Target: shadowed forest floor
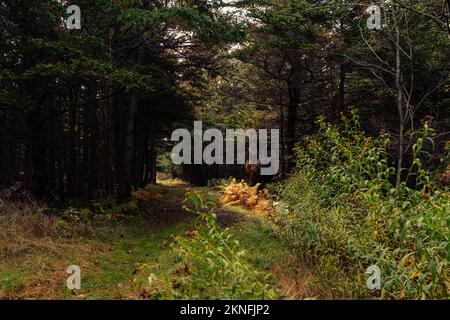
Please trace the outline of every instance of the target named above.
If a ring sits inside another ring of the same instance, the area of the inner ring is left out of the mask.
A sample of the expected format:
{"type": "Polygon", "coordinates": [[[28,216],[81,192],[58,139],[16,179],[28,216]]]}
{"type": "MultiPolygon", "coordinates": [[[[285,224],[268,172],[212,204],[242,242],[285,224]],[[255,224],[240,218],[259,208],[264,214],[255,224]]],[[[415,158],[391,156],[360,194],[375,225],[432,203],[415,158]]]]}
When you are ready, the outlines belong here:
{"type": "MultiPolygon", "coordinates": [[[[183,235],[195,228],[195,216],[184,210],[181,203],[187,189],[192,187],[186,184],[165,182],[157,187],[163,198],[157,210],[152,214],[124,217],[116,221],[100,222],[92,222],[85,231],[69,237],[42,237],[34,239],[21,239],[11,242],[4,240],[0,243],[0,253],[3,257],[0,261],[0,298],[5,299],[137,299],[142,298],[157,299],[159,294],[154,291],[155,286],[161,289],[170,287],[177,263],[175,255],[170,249],[172,238],[177,235],[183,235]],[[66,270],[69,265],[78,265],[81,269],[81,290],[66,289],[66,270]],[[153,287],[149,289],[149,275],[153,275],[153,287]]],[[[247,210],[236,206],[229,206],[225,208],[214,208],[221,226],[230,228],[232,233],[246,251],[250,263],[258,270],[272,272],[275,277],[273,285],[278,291],[281,297],[294,299],[311,297],[326,298],[326,294],[315,287],[313,274],[306,272],[295,264],[280,244],[269,227],[259,218],[247,210]]],[[[217,198],[219,192],[209,189],[210,196],[217,198]]]]}

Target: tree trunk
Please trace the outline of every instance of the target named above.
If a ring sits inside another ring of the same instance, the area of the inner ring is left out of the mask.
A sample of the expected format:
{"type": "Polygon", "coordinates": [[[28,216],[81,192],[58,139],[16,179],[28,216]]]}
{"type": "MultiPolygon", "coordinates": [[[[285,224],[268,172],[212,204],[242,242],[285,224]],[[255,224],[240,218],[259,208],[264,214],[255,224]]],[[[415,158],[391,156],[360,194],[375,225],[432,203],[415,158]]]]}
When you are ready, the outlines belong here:
{"type": "MultiPolygon", "coordinates": [[[[127,111],[127,118],[125,136],[125,142],[123,158],[123,176],[121,180],[120,186],[120,190],[119,199],[124,200],[130,195],[133,182],[133,166],[135,150],[135,131],[136,115],[138,110],[139,102],[139,98],[137,92],[132,92],[130,99],[129,107],[127,111]]],[[[140,44],[142,45],[138,48],[137,61],[137,66],[142,65],[144,59],[145,53],[145,44],[140,44]]]]}
{"type": "Polygon", "coordinates": [[[398,25],[396,23],[396,40],[395,44],[396,48],[396,71],[395,82],[397,94],[397,107],[399,115],[399,130],[398,153],[397,173],[396,180],[396,187],[399,187],[401,182],[401,175],[403,167],[404,145],[404,121],[403,98],[401,62],[400,41],[400,33],[398,25]]]}
{"type": "Polygon", "coordinates": [[[289,85],[289,98],[287,114],[287,118],[286,139],[287,140],[286,147],[286,154],[287,160],[286,170],[289,171],[293,167],[294,159],[294,151],[296,139],[296,126],[297,114],[298,106],[300,102],[300,94],[298,86],[294,83],[289,85]]]}
{"type": "MultiPolygon", "coordinates": [[[[105,113],[105,130],[104,134],[105,144],[104,160],[105,166],[105,177],[106,191],[108,195],[115,195],[116,171],[115,158],[114,151],[113,118],[114,110],[113,91],[112,84],[107,82],[107,103],[105,113]]],[[[109,31],[109,58],[111,63],[113,63],[112,44],[112,39],[114,34],[114,30],[112,27],[109,31]]]]}
{"type": "Polygon", "coordinates": [[[31,181],[33,194],[40,198],[46,196],[47,184],[46,159],[46,139],[44,133],[44,128],[43,124],[40,120],[40,110],[35,110],[29,115],[28,120],[28,127],[30,131],[31,143],[31,162],[32,176],[31,181]]]}
{"type": "Polygon", "coordinates": [[[151,184],[156,184],[156,163],[157,155],[156,151],[155,144],[151,139],[150,141],[150,149],[148,153],[149,155],[149,160],[147,166],[148,164],[149,175],[148,182],[151,184]]]}
{"type": "Polygon", "coordinates": [[[339,113],[344,111],[345,101],[345,87],[346,73],[346,69],[344,64],[340,64],[339,79],[339,85],[337,97],[337,110],[336,119],[338,119],[339,113]]]}

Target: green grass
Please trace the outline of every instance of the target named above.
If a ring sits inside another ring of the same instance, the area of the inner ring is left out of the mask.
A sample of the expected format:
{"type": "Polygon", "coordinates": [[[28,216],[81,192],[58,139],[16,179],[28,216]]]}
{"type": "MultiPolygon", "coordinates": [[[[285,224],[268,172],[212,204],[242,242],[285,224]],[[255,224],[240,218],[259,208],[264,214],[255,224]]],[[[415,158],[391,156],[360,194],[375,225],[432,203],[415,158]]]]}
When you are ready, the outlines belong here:
{"type": "Polygon", "coordinates": [[[136,217],[106,226],[102,226],[95,230],[96,234],[93,238],[84,237],[62,240],[58,247],[55,243],[51,250],[43,248],[26,255],[2,260],[0,264],[0,297],[5,298],[90,299],[117,299],[138,298],[150,272],[162,279],[169,278],[175,263],[174,257],[168,248],[163,247],[164,241],[170,241],[172,234],[183,234],[188,228],[187,223],[182,223],[155,231],[152,226],[150,221],[136,217]],[[68,276],[64,271],[71,264],[80,265],[82,274],[82,290],[68,290],[65,285],[65,280],[68,276]]]}
{"type": "Polygon", "coordinates": [[[165,241],[170,241],[172,235],[184,233],[188,226],[184,223],[164,228],[155,232],[151,230],[150,222],[140,218],[133,218],[126,222],[122,222],[107,233],[101,235],[102,241],[112,244],[110,251],[99,256],[97,262],[96,268],[85,273],[82,282],[82,290],[86,299],[109,299],[138,298],[142,289],[146,287],[147,279],[150,273],[154,273],[158,278],[165,280],[169,277],[174,265],[174,257],[168,248],[163,247],[165,241]]]}
{"type": "Polygon", "coordinates": [[[11,292],[18,292],[24,288],[25,287],[24,276],[22,270],[16,269],[8,269],[4,270],[0,270],[0,286],[1,287],[11,292]]]}
{"type": "Polygon", "coordinates": [[[250,262],[259,270],[269,270],[272,265],[282,262],[288,254],[285,247],[281,246],[279,241],[269,224],[257,218],[249,211],[241,207],[233,206],[227,206],[227,209],[241,215],[248,217],[248,219],[230,226],[230,230],[236,240],[238,240],[243,249],[246,250],[247,256],[250,262]]]}
{"type": "MultiPolygon", "coordinates": [[[[178,221],[172,221],[166,225],[154,222],[152,216],[129,216],[118,221],[100,222],[92,222],[92,234],[75,235],[69,238],[44,238],[32,239],[27,243],[21,243],[17,254],[0,259],[0,298],[13,299],[137,299],[142,298],[157,299],[159,290],[169,290],[177,264],[177,260],[169,245],[173,236],[182,235],[196,227],[193,219],[182,219],[178,221]],[[71,264],[79,265],[81,269],[81,289],[72,291],[66,288],[67,268],[71,264]],[[151,274],[153,278],[151,286],[148,279],[151,274]]],[[[253,216],[248,211],[238,207],[232,207],[226,209],[249,218],[231,225],[231,232],[245,250],[250,263],[259,271],[270,271],[273,265],[282,262],[286,254],[280,246],[275,236],[269,227],[253,216]]],[[[164,203],[159,205],[160,209],[181,202],[187,186],[175,184],[167,186],[158,186],[158,191],[164,195],[164,203]]],[[[212,197],[217,197],[217,193],[211,192],[212,197]]]]}

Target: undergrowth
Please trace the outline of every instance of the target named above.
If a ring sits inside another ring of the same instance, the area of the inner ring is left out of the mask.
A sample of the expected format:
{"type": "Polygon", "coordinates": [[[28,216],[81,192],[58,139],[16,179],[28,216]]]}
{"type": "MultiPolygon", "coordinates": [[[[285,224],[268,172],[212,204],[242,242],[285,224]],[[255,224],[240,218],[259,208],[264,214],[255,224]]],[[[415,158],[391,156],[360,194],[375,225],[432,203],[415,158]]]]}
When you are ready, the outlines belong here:
{"type": "Polygon", "coordinates": [[[199,229],[184,237],[176,237],[172,247],[179,260],[179,264],[173,284],[172,289],[169,294],[169,298],[184,299],[271,299],[276,298],[276,293],[269,285],[271,274],[256,271],[247,260],[246,253],[241,247],[238,241],[234,239],[229,229],[222,230],[218,224],[216,216],[207,211],[208,202],[200,190],[196,190],[187,193],[185,199],[186,209],[195,213],[200,224],[199,229]]]}
{"type": "Polygon", "coordinates": [[[323,118],[319,120],[320,132],[307,138],[303,146],[297,149],[297,167],[295,172],[280,189],[281,202],[278,206],[274,221],[278,232],[293,251],[304,260],[313,261],[323,280],[336,296],[352,298],[378,297],[392,299],[449,299],[450,277],[449,269],[450,251],[450,196],[446,186],[433,182],[432,175],[422,164],[426,156],[425,145],[432,147],[432,131],[427,122],[421,130],[412,134],[413,141],[411,166],[406,171],[405,181],[414,181],[414,188],[403,182],[397,188],[393,185],[395,170],[389,159],[387,151],[391,139],[386,134],[376,138],[367,137],[360,129],[357,114],[353,112],[350,119],[344,117],[342,126],[327,124],[323,118]],[[366,287],[365,269],[371,265],[377,265],[382,270],[381,291],[370,292],[366,287]]]}

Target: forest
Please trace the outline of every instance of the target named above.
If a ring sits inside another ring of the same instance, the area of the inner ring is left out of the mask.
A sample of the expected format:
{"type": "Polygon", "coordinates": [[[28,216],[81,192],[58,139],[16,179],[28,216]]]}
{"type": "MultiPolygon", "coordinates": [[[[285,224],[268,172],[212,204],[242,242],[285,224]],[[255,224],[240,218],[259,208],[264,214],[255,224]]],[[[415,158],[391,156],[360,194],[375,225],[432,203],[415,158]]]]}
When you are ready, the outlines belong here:
{"type": "Polygon", "coordinates": [[[409,300],[450,299],[450,0],[0,0],[0,299],[246,299],[331,300],[370,299],[409,300]]]}

